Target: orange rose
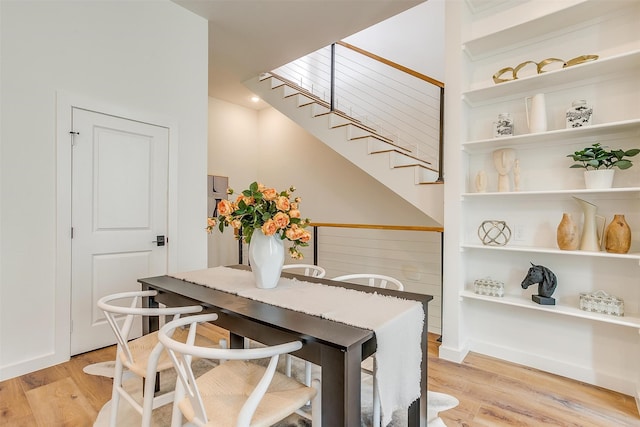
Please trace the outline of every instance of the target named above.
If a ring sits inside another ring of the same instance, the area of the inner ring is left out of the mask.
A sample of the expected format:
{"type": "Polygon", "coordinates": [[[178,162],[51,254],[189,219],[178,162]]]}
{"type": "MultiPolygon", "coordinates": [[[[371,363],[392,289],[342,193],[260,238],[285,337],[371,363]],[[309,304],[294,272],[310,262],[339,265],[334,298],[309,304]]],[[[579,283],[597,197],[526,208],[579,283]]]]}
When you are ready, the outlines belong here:
{"type": "Polygon", "coordinates": [[[279,196],[276,200],[276,207],[281,211],[288,211],[290,208],[290,203],[288,198],[284,196],[279,196]]]}
{"type": "Polygon", "coordinates": [[[224,199],[219,202],[217,206],[218,212],[221,215],[226,216],[230,215],[233,211],[233,204],[228,200],[224,199]]]}
{"type": "Polygon", "coordinates": [[[273,220],[276,224],[279,229],[283,229],[287,227],[289,225],[290,221],[289,215],[286,215],[288,214],[282,212],[278,212],[273,218],[273,220]]]}
{"type": "Polygon", "coordinates": [[[247,206],[255,204],[255,201],[253,197],[243,196],[245,195],[239,195],[237,199],[236,200],[236,204],[238,204],[242,201],[244,201],[244,202],[247,206]]]}
{"type": "Polygon", "coordinates": [[[291,240],[298,240],[304,235],[305,231],[304,229],[300,228],[297,224],[293,224],[285,233],[285,236],[291,240]]]}
{"type": "Polygon", "coordinates": [[[289,212],[289,216],[292,218],[300,218],[300,211],[296,209],[291,209],[289,212]]]}
{"type": "Polygon", "coordinates": [[[311,238],[311,234],[308,231],[304,230],[304,232],[302,236],[301,236],[299,240],[304,243],[305,243],[309,242],[311,238]]]}
{"type": "Polygon", "coordinates": [[[277,191],[273,188],[267,188],[262,191],[262,192],[264,200],[271,201],[271,200],[275,200],[278,196],[278,195],[277,191]]]}
{"type": "Polygon", "coordinates": [[[271,219],[265,222],[261,228],[265,236],[269,236],[273,235],[278,231],[278,227],[275,222],[271,219]]]}
{"type": "Polygon", "coordinates": [[[216,224],[216,219],[211,217],[208,217],[207,219],[208,227],[214,227],[216,224]]]}
{"type": "Polygon", "coordinates": [[[240,229],[242,225],[241,226],[241,222],[239,219],[235,219],[229,222],[230,226],[235,229],[240,229]]]}

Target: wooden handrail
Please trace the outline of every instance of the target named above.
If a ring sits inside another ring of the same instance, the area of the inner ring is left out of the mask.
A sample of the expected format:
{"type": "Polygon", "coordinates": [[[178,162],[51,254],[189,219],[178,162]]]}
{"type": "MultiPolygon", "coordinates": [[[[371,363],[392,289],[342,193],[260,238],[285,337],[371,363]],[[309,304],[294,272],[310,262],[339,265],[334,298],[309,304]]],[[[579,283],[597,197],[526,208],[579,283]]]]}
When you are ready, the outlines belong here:
{"type": "Polygon", "coordinates": [[[337,41],[336,44],[344,47],[359,53],[370,58],[383,63],[391,67],[411,75],[417,78],[430,83],[441,88],[444,88],[444,83],[406,67],[389,60],[342,41],[337,41]]]}
{"type": "Polygon", "coordinates": [[[393,225],[360,224],[334,223],[326,223],[312,222],[309,226],[316,227],[323,227],[346,228],[371,229],[377,229],[401,231],[415,231],[438,232],[444,232],[444,227],[413,226],[393,225]]]}

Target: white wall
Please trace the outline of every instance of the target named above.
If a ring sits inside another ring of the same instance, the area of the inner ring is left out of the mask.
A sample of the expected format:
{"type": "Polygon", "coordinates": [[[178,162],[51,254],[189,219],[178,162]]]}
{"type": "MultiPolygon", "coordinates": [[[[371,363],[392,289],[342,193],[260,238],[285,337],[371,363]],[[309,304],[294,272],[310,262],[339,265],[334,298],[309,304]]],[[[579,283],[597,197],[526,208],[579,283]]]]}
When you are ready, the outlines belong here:
{"type": "Polygon", "coordinates": [[[445,80],[444,65],[444,12],[445,0],[429,0],[371,27],[346,38],[345,41],[370,52],[441,81],[445,80]]]}
{"type": "Polygon", "coordinates": [[[205,20],[166,0],[132,1],[42,1],[0,2],[2,51],[1,78],[1,128],[0,261],[0,380],[68,359],[68,336],[55,335],[55,326],[68,321],[70,307],[57,307],[52,303],[61,292],[69,292],[68,283],[56,283],[57,261],[66,254],[56,254],[56,91],[74,94],[125,110],[159,118],[175,124],[178,134],[170,143],[174,146],[177,182],[171,182],[174,218],[168,220],[175,226],[171,244],[178,246],[171,264],[182,270],[206,266],[206,235],[203,231],[206,212],[206,166],[208,27],[205,20]]]}
{"type": "MultiPolygon", "coordinates": [[[[258,180],[258,164],[260,160],[258,125],[258,111],[214,98],[209,98],[209,129],[208,174],[229,177],[229,186],[239,192],[246,188],[252,182],[258,180]]],[[[222,234],[216,229],[208,238],[208,265],[212,266],[238,264],[237,243],[233,237],[233,231],[228,229],[222,234]]]]}

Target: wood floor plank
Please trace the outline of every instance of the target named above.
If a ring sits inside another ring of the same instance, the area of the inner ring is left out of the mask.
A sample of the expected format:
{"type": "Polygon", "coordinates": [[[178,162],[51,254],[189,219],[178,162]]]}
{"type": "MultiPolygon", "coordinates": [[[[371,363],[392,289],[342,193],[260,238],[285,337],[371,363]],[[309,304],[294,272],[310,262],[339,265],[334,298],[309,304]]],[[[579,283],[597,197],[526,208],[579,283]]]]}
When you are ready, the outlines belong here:
{"type": "Polygon", "coordinates": [[[15,378],[6,381],[0,382],[0,425],[30,425],[26,421],[31,421],[33,426],[34,422],[30,407],[23,390],[21,382],[19,378],[15,378]]]}
{"type": "Polygon", "coordinates": [[[82,370],[87,366],[91,364],[115,360],[115,346],[105,348],[82,354],[72,358],[66,367],[69,377],[84,391],[84,395],[95,410],[99,411],[106,402],[111,399],[112,379],[107,377],[96,375],[88,375],[82,370]]]}
{"type": "Polygon", "coordinates": [[[32,372],[20,377],[21,382],[25,392],[60,380],[66,378],[67,372],[62,365],[56,365],[51,367],[32,372]]]}
{"type": "Polygon", "coordinates": [[[38,426],[55,426],[64,427],[91,426],[97,416],[97,412],[91,405],[86,398],[83,392],[72,379],[69,377],[24,392],[33,411],[34,417],[38,426]]]}

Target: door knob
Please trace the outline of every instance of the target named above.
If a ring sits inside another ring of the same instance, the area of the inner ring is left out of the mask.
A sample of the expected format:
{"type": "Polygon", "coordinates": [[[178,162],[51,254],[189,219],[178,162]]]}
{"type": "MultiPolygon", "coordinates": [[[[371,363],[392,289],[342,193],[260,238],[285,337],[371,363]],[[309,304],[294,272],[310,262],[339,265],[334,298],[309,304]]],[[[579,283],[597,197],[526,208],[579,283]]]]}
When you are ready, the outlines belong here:
{"type": "Polygon", "coordinates": [[[156,239],[157,240],[152,241],[152,243],[156,243],[158,247],[159,246],[164,246],[166,241],[168,241],[169,240],[164,238],[166,237],[163,235],[158,235],[156,239]]]}

